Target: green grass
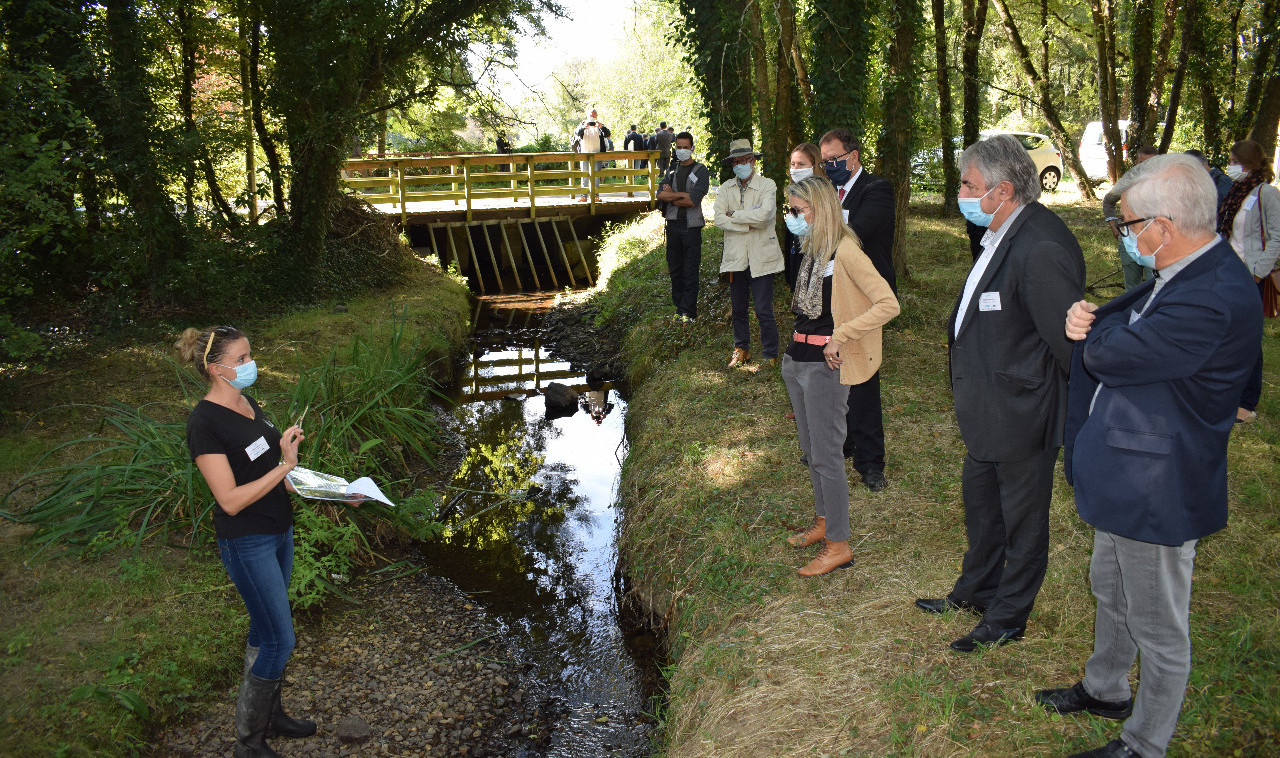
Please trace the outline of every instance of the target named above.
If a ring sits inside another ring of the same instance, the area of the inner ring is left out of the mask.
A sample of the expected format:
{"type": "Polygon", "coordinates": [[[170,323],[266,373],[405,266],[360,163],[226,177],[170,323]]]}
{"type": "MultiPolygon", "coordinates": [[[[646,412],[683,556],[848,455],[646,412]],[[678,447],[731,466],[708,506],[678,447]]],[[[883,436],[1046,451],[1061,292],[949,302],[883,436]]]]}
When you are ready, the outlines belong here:
{"type": "MultiPolygon", "coordinates": [[[[6,611],[0,618],[0,756],[117,756],[147,754],[156,731],[211,700],[226,701],[240,669],[248,617],[215,552],[206,542],[190,547],[153,539],[140,547],[109,550],[92,558],[77,558],[63,541],[55,541],[36,556],[31,527],[0,519],[0,592],[6,611]]],[[[447,382],[452,366],[449,358],[466,338],[470,310],[464,286],[444,276],[436,266],[421,266],[405,284],[388,293],[240,325],[249,335],[262,371],[254,392],[278,420],[318,397],[324,382],[313,373],[329,371],[337,382],[390,389],[385,402],[361,412],[331,412],[330,448],[344,449],[340,474],[377,473],[377,467],[403,459],[409,449],[394,433],[379,433],[382,443],[353,447],[352,436],[363,433],[355,420],[385,415],[380,427],[420,430],[421,418],[406,419],[404,397],[426,397],[425,374],[447,382]],[[346,358],[375,344],[394,345],[388,353],[360,358],[361,369],[343,368],[346,358]],[[336,350],[339,360],[330,367],[325,362],[336,350]]],[[[103,417],[93,407],[145,408],[150,429],[174,427],[166,438],[181,446],[183,420],[202,390],[193,391],[188,369],[174,367],[171,344],[183,327],[202,324],[151,325],[71,350],[49,364],[0,376],[0,396],[5,401],[0,434],[0,491],[8,491],[16,479],[49,452],[45,465],[77,466],[85,461],[79,452],[57,446],[99,430],[103,417]]],[[[325,512],[323,506],[305,511],[306,528],[332,531],[326,538],[350,553],[361,541],[340,521],[310,517],[325,512]]],[[[337,551],[298,555],[296,572],[324,573],[337,551]]],[[[35,501],[28,487],[4,507],[21,510],[35,501]]],[[[403,504],[402,512],[424,512],[429,502],[403,504]]],[[[320,398],[334,404],[355,403],[348,394],[320,398]]],[[[143,507],[172,507],[157,493],[143,507]]],[[[406,472],[400,479],[408,492],[413,479],[406,472]]],[[[155,476],[183,476],[181,467],[155,476]]],[[[322,420],[309,414],[309,426],[322,420]]],[[[169,539],[180,540],[180,528],[169,539]]]]}
{"type": "MultiPolygon", "coordinates": [[[[811,555],[786,546],[783,537],[812,518],[812,498],[778,370],[754,365],[737,371],[724,368],[732,346],[727,290],[717,282],[720,236],[713,228],[705,232],[699,320],[692,328],[673,325],[660,226],[651,219],[616,232],[604,249],[601,266],[609,274],[596,297],[603,318],[623,333],[633,392],[628,413],[629,452],[619,490],[626,513],[620,547],[622,559],[651,611],[668,622],[672,661],[663,748],[670,755],[878,755],[927,756],[1057,755],[1097,746],[1118,734],[1118,725],[1098,719],[1049,716],[1031,702],[1034,689],[1076,682],[1092,647],[1093,602],[1086,579],[1093,530],[1076,516],[1070,490],[1059,474],[1052,503],[1050,566],[1024,641],[979,656],[955,656],[946,644],[972,627],[975,618],[962,614],[933,618],[912,608],[914,597],[941,595],[957,575],[966,543],[958,475],[964,452],[947,387],[945,320],[971,263],[962,221],[940,218],[935,206],[917,205],[907,223],[910,275],[900,281],[902,314],[886,328],[883,386],[890,488],[878,496],[850,487],[855,567],[818,580],[802,580],[794,573],[811,555]]],[[[1193,676],[1170,755],[1260,755],[1280,752],[1280,515],[1276,512],[1280,342],[1274,321],[1266,331],[1267,370],[1259,422],[1236,429],[1230,449],[1231,524],[1200,544],[1192,603],[1193,676]]],[[[1091,283],[1119,268],[1097,203],[1058,202],[1054,206],[1081,240],[1091,283]]],[[[784,334],[791,323],[785,285],[778,283],[775,307],[784,334]]],[[[1099,302],[1121,291],[1103,289],[1099,302]]]]}

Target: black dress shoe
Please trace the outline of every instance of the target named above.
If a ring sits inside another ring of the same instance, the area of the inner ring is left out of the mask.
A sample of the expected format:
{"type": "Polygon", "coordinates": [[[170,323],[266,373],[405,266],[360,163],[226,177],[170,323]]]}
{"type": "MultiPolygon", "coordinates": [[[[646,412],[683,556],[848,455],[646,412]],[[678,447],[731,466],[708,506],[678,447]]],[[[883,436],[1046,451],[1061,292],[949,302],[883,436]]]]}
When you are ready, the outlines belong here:
{"type": "Polygon", "coordinates": [[[948,597],[932,599],[924,598],[915,599],[915,606],[926,612],[934,614],[941,614],[951,611],[970,611],[980,615],[985,614],[985,609],[963,601],[957,602],[948,597]]]}
{"type": "Polygon", "coordinates": [[[1104,718],[1123,721],[1131,715],[1133,708],[1133,698],[1122,701],[1102,701],[1090,696],[1083,686],[1083,682],[1079,682],[1069,688],[1039,690],[1035,695],[1035,701],[1048,711],[1063,714],[1085,711],[1104,718]]]}
{"type": "Polygon", "coordinates": [[[804,466],[809,466],[809,460],[807,454],[802,454],[799,460],[800,464],[804,466]]]}
{"type": "Polygon", "coordinates": [[[970,633],[952,642],[949,647],[959,652],[972,652],[982,647],[1003,645],[1023,637],[1024,629],[1020,627],[1006,628],[996,627],[986,622],[981,622],[970,633]]]}
{"type": "Polygon", "coordinates": [[[882,471],[870,471],[862,475],[865,486],[872,492],[877,493],[883,491],[887,485],[886,479],[882,471]]]}
{"type": "Polygon", "coordinates": [[[1089,751],[1072,754],[1067,758],[1141,758],[1141,754],[1134,750],[1120,739],[1116,739],[1103,746],[1089,751]]]}

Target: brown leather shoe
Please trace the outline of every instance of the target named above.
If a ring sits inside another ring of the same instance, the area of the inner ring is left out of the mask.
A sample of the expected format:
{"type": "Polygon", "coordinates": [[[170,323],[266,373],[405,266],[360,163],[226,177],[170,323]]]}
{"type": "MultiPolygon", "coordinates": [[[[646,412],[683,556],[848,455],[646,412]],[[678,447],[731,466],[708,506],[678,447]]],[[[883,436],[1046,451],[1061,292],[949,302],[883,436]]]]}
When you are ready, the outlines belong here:
{"type": "Polygon", "coordinates": [[[787,538],[787,542],[793,546],[798,547],[808,547],[822,541],[825,537],[825,517],[816,517],[812,525],[807,529],[787,538]]]}
{"type": "Polygon", "coordinates": [[[800,575],[806,577],[820,576],[842,568],[853,566],[853,558],[847,541],[832,542],[824,539],[824,544],[816,557],[807,565],[799,570],[800,575]]]}
{"type": "Polygon", "coordinates": [[[750,361],[750,353],[745,349],[735,347],[731,357],[728,363],[728,367],[731,368],[743,365],[750,361]]]}

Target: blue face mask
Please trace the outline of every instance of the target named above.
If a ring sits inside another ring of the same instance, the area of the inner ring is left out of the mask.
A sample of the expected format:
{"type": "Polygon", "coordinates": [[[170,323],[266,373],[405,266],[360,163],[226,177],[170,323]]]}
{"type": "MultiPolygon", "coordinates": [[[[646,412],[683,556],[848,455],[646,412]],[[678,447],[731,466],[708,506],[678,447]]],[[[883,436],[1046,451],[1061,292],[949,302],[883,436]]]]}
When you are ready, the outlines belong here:
{"type": "MultiPolygon", "coordinates": [[[[256,361],[250,361],[235,368],[236,374],[236,378],[232,380],[227,380],[230,385],[238,390],[246,389],[256,381],[257,375],[256,361]]],[[[213,364],[226,368],[233,368],[222,364],[213,364]]]]}
{"type": "Polygon", "coordinates": [[[842,188],[852,176],[852,172],[847,166],[847,159],[842,159],[832,162],[825,162],[824,167],[827,176],[836,188],[842,188]]]}
{"type": "Polygon", "coordinates": [[[995,214],[1002,207],[1003,201],[991,214],[981,210],[981,201],[996,188],[992,187],[980,198],[957,198],[959,210],[969,222],[982,227],[988,227],[993,220],[995,214]]]}
{"type": "Polygon", "coordinates": [[[795,216],[787,214],[784,219],[785,224],[790,232],[797,237],[803,237],[809,235],[809,224],[803,215],[795,216]]]}
{"type": "Polygon", "coordinates": [[[1155,254],[1164,246],[1163,244],[1155,251],[1149,255],[1144,255],[1140,254],[1137,246],[1137,237],[1147,229],[1154,220],[1149,221],[1142,231],[1135,234],[1131,233],[1121,237],[1121,240],[1126,252],[1130,258],[1140,265],[1147,268],[1155,269],[1155,254]]]}
{"type": "Polygon", "coordinates": [[[742,164],[734,165],[732,170],[735,176],[740,180],[745,181],[751,176],[754,170],[754,166],[749,163],[747,164],[742,164]]]}

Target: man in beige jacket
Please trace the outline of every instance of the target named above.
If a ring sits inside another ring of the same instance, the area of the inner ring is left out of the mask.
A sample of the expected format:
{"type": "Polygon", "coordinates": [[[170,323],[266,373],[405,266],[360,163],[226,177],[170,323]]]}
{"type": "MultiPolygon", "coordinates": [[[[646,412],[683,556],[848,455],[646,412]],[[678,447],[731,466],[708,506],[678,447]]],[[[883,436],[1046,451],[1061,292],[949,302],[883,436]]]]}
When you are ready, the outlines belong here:
{"type": "Polygon", "coordinates": [[[732,169],[735,177],[720,185],[714,205],[714,224],[724,232],[724,248],[720,272],[730,274],[734,348],[728,367],[740,366],[750,360],[750,329],[747,305],[749,295],[759,323],[763,356],[769,363],[777,365],[779,340],[773,305],[773,275],[784,270],[784,259],[776,236],[775,221],[778,202],[776,184],[756,171],[756,162],[763,155],[754,151],[748,139],[731,141],[729,155],[723,162],[732,169]]]}

